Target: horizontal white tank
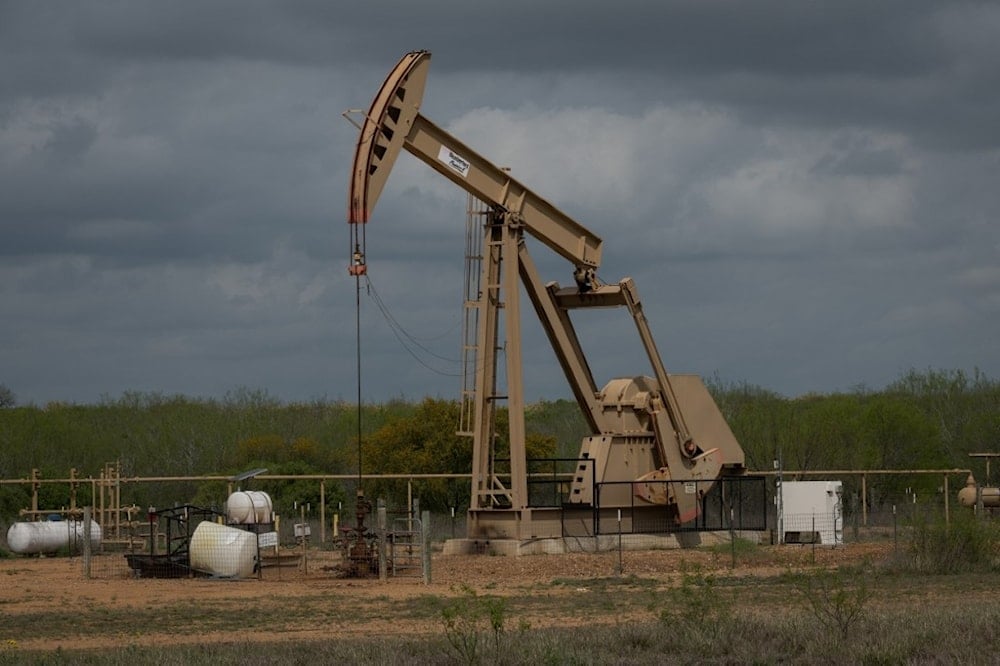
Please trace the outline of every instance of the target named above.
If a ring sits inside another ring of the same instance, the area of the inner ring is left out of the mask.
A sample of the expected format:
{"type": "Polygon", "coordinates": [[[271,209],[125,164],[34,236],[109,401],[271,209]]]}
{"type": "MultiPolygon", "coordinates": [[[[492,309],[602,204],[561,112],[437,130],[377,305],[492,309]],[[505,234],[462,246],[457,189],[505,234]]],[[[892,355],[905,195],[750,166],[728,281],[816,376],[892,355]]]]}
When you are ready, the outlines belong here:
{"type": "Polygon", "coordinates": [[[197,571],[220,577],[233,578],[249,577],[253,575],[258,552],[256,534],[239,529],[203,520],[196,528],[190,539],[189,546],[190,567],[197,571]]]}
{"type": "MultiPolygon", "coordinates": [[[[11,525],[7,533],[7,544],[11,551],[18,554],[38,554],[53,553],[72,547],[79,550],[83,548],[84,540],[84,522],[75,520],[63,521],[18,522],[11,525]]],[[[96,549],[100,546],[101,530],[97,523],[91,520],[91,546],[96,549]]]]}
{"type": "Polygon", "coordinates": [[[229,496],[226,503],[227,511],[227,519],[230,524],[260,524],[273,522],[272,518],[273,508],[272,500],[266,492],[258,491],[236,491],[229,496]]]}

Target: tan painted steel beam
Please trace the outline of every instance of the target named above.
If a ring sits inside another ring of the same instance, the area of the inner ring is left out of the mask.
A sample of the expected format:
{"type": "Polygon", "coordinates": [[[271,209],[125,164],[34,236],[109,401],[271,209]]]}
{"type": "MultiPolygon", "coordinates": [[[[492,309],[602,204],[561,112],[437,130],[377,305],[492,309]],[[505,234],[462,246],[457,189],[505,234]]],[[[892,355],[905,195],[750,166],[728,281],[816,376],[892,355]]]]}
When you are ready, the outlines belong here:
{"type": "Polygon", "coordinates": [[[558,284],[544,286],[526,247],[523,243],[519,249],[519,267],[522,283],[546,334],[591,431],[596,436],[607,431],[596,384],[572,323],[565,309],[559,306],[557,294],[558,284]]]}
{"type": "Polygon", "coordinates": [[[513,510],[528,508],[526,447],[526,438],[522,370],[520,298],[518,245],[522,242],[520,229],[508,223],[504,225],[504,254],[506,265],[503,270],[503,289],[505,296],[503,316],[507,343],[505,350],[510,462],[510,495],[513,510]]]}
{"type": "MultiPolygon", "coordinates": [[[[697,452],[690,445],[692,438],[678,403],[676,395],[657,348],[643,311],[637,288],[631,278],[626,278],[619,283],[628,308],[636,324],[642,343],[652,367],[663,398],[667,415],[676,435],[676,442],[685,457],[692,457],[697,452]]],[[[661,441],[661,446],[666,446],[665,441],[661,441]]]]}
{"type": "Polygon", "coordinates": [[[418,114],[403,146],[416,157],[463,189],[485,202],[517,216],[529,234],[575,265],[596,268],[600,265],[602,245],[601,239],[515,179],[509,174],[424,117],[418,114]]]}
{"type": "Polygon", "coordinates": [[[609,308],[626,306],[627,302],[619,285],[602,285],[590,291],[582,292],[577,288],[573,287],[554,289],[553,297],[560,308],[565,309],[596,308],[609,308]]]}
{"type": "MultiPolygon", "coordinates": [[[[672,434],[684,457],[692,457],[694,449],[688,450],[688,444],[691,440],[691,435],[678,403],[674,389],[660,356],[643,310],[637,289],[631,278],[624,278],[616,285],[602,285],[590,291],[584,292],[571,288],[554,290],[553,298],[560,309],[627,307],[634,320],[642,343],[663,396],[663,404],[672,430],[672,434]]],[[[661,459],[665,462],[668,458],[667,452],[661,448],[661,459]]],[[[658,441],[658,447],[666,446],[665,441],[658,441]]]]}
{"type": "Polygon", "coordinates": [[[575,265],[597,268],[601,259],[601,239],[462,142],[419,114],[431,54],[418,50],[405,55],[385,80],[363,120],[356,148],[349,194],[348,222],[356,224],[368,221],[400,150],[404,148],[463,189],[490,205],[516,215],[529,233],[575,265]]]}
{"type": "Polygon", "coordinates": [[[473,476],[471,487],[470,510],[491,508],[493,486],[492,453],[495,436],[494,428],[496,407],[495,396],[497,392],[497,365],[499,314],[501,307],[501,267],[503,255],[503,226],[491,219],[484,231],[482,253],[483,258],[480,281],[481,289],[478,305],[480,324],[477,337],[476,375],[476,399],[474,408],[472,464],[473,476]]]}

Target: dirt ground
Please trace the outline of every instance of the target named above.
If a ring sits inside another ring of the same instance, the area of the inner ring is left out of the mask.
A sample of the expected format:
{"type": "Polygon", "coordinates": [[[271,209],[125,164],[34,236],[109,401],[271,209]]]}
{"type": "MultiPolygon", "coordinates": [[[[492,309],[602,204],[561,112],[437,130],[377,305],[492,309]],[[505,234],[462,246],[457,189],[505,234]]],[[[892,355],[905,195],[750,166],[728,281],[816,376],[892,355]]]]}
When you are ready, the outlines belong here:
{"type": "MultiPolygon", "coordinates": [[[[431,585],[414,578],[394,578],[387,581],[342,579],[323,569],[340,561],[337,553],[314,551],[309,554],[307,570],[267,570],[263,580],[161,579],[134,579],[124,572],[111,577],[84,579],[80,558],[13,558],[0,560],[0,619],[0,647],[28,650],[66,649],[227,641],[284,641],[385,634],[430,634],[441,631],[440,617],[428,612],[406,613],[406,606],[434,597],[447,599],[461,594],[463,585],[479,593],[528,599],[539,594],[551,600],[553,595],[564,595],[567,609],[586,596],[591,586],[617,576],[619,552],[510,557],[433,554],[431,585]],[[240,616],[262,608],[275,609],[266,631],[256,630],[258,620],[248,620],[250,631],[233,632],[240,616]],[[237,620],[228,625],[200,619],[205,611],[218,615],[234,614],[237,620]],[[62,624],[60,631],[35,631],[30,628],[37,617],[37,622],[62,624]],[[140,630],[120,618],[151,618],[140,630]],[[190,622],[175,617],[179,614],[190,614],[190,622]]],[[[723,550],[692,549],[685,550],[624,551],[620,556],[625,577],[634,576],[656,586],[678,585],[683,571],[717,572],[726,576],[769,577],[791,569],[834,566],[883,559],[893,547],[883,543],[815,549],[797,546],[759,547],[733,569],[730,555],[723,550]]],[[[626,622],[631,614],[650,620],[649,610],[638,605],[612,604],[609,608],[553,614],[552,605],[525,612],[532,627],[626,622]]]]}

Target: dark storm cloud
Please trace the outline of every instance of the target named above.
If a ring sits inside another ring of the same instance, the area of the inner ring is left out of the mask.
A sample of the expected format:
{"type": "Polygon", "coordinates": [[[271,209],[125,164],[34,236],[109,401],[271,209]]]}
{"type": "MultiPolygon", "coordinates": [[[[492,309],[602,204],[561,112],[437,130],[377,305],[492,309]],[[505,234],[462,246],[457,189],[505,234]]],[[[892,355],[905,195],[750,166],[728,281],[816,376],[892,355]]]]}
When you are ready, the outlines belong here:
{"type": "MultiPolygon", "coordinates": [[[[338,116],[342,109],[364,107],[402,52],[423,47],[434,53],[423,111],[606,239],[603,278],[635,275],[669,368],[756,382],[789,393],[884,383],[909,366],[979,367],[1000,373],[991,333],[1000,327],[996,175],[1000,169],[1000,11],[994,4],[970,2],[542,2],[243,2],[0,2],[0,333],[0,379],[24,400],[91,400],[131,388],[216,396],[237,385],[262,386],[287,399],[353,395],[355,283],[347,275],[346,185],[356,130],[338,116]]],[[[464,194],[406,155],[398,163],[367,232],[371,278],[383,305],[445,360],[456,357],[462,294],[464,194]]],[[[399,342],[368,291],[362,293],[369,397],[455,395],[454,363],[426,354],[420,363],[399,342]]],[[[568,394],[539,331],[529,321],[525,371],[532,399],[568,394]]],[[[630,371],[641,358],[632,345],[620,354],[595,353],[590,360],[601,380],[630,371]]],[[[598,350],[611,348],[630,327],[597,319],[582,334],[598,350]]],[[[569,282],[569,268],[531,245],[545,278],[569,282]]]]}
{"type": "MultiPolygon", "coordinates": [[[[993,120],[1000,109],[1000,46],[988,36],[1000,26],[1000,9],[986,4],[901,2],[779,3],[690,3],[663,3],[644,9],[613,3],[549,3],[529,21],[497,26],[496,34],[517,34],[517,49],[476,49],[469,34],[441,40],[441,68],[571,72],[586,71],[617,93],[627,86],[638,99],[671,101],[695,96],[705,103],[725,105],[759,124],[850,125],[904,128],[921,141],[972,149],[998,145],[1000,130],[993,120]]],[[[570,103],[582,103],[596,92],[582,80],[570,103]]],[[[514,22],[517,11],[506,14],[514,22]]]]}

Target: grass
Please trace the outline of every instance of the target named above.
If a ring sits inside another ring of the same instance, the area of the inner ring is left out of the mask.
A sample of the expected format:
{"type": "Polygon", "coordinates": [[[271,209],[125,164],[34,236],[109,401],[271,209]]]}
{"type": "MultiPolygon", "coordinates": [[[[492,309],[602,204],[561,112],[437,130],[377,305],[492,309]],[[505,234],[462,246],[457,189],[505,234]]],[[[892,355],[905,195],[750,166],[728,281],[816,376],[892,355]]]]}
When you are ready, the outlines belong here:
{"type": "Polygon", "coordinates": [[[843,567],[832,570],[821,570],[808,573],[790,574],[790,580],[797,590],[804,605],[825,631],[839,633],[843,640],[847,641],[869,614],[869,604],[874,594],[873,586],[876,579],[874,572],[865,567],[843,567]]]}
{"type": "Polygon", "coordinates": [[[707,547],[708,550],[721,557],[731,557],[734,552],[739,561],[752,560],[761,553],[761,550],[755,542],[741,537],[735,537],[732,542],[727,542],[715,544],[707,547]]]}
{"type": "Polygon", "coordinates": [[[895,563],[897,567],[918,573],[947,574],[959,572],[1000,571],[1000,526],[997,522],[980,520],[970,513],[960,513],[949,523],[920,516],[915,517],[906,549],[895,563]]]}
{"type": "Polygon", "coordinates": [[[992,664],[998,647],[994,629],[1000,618],[1000,602],[981,604],[973,614],[960,607],[875,609],[845,641],[837,632],[817,633],[809,615],[805,610],[769,613],[767,609],[735,614],[695,639],[685,626],[666,626],[658,619],[596,627],[517,630],[515,640],[504,641],[498,652],[486,622],[476,652],[456,654],[444,636],[409,638],[378,637],[300,641],[290,644],[229,643],[149,649],[138,643],[114,650],[84,651],[25,652],[16,647],[0,647],[0,664],[113,664],[132,665],[314,663],[389,664],[645,664],[649,663],[814,664],[897,664],[929,662],[975,664],[992,664]]]}
{"type": "MultiPolygon", "coordinates": [[[[803,601],[803,580],[786,574],[763,577],[715,576],[692,569],[671,584],[640,578],[574,578],[502,598],[465,589],[446,595],[424,594],[391,603],[379,594],[366,601],[317,595],[296,599],[270,598],[267,604],[243,605],[239,609],[186,603],[153,608],[57,611],[4,615],[0,627],[0,664],[252,664],[275,663],[438,664],[471,663],[483,664],[780,663],[846,663],[889,664],[934,661],[969,664],[990,663],[1000,647],[994,628],[1000,620],[1000,602],[985,592],[1000,584],[998,573],[982,572],[941,576],[885,571],[860,602],[863,620],[826,623],[803,601]],[[109,650],[32,652],[23,649],[18,641],[28,637],[93,635],[114,630],[114,636],[127,636],[132,644],[109,650]],[[383,622],[428,619],[439,629],[425,636],[394,637],[365,634],[348,638],[337,629],[343,617],[378,619],[383,622]],[[291,643],[240,643],[241,633],[279,632],[275,618],[285,627],[320,611],[330,630],[325,638],[291,643]],[[220,631],[233,637],[231,642],[199,646],[145,647],[141,644],[151,622],[180,636],[220,631]],[[453,619],[453,637],[476,649],[456,650],[448,639],[444,616],[453,619]],[[560,617],[564,626],[535,627],[534,617],[560,617]]],[[[810,593],[836,607],[838,594],[843,593],[840,610],[848,613],[854,608],[857,571],[804,573],[818,578],[810,593]]]]}
{"type": "MultiPolygon", "coordinates": [[[[692,564],[666,576],[565,577],[499,593],[489,585],[479,590],[461,587],[439,594],[423,593],[398,600],[372,586],[370,595],[317,593],[293,597],[269,595],[258,604],[237,598],[117,608],[78,598],[60,609],[20,613],[0,611],[0,664],[263,664],[267,663],[460,664],[820,664],[993,663],[1000,650],[1000,600],[991,592],[1000,586],[997,540],[992,526],[956,524],[918,527],[894,560],[836,569],[802,566],[791,572],[752,575],[724,568],[709,573],[692,564]],[[125,647],[82,651],[29,651],[21,643],[35,637],[102,636],[125,647]],[[159,634],[231,636],[231,641],[203,645],[143,646],[152,625],[159,634]],[[307,628],[309,640],[242,643],[240,635],[275,635],[307,628]],[[422,623],[423,635],[392,630],[403,623],[422,623]]],[[[764,549],[740,547],[740,561],[766,556],[764,549]]]]}

